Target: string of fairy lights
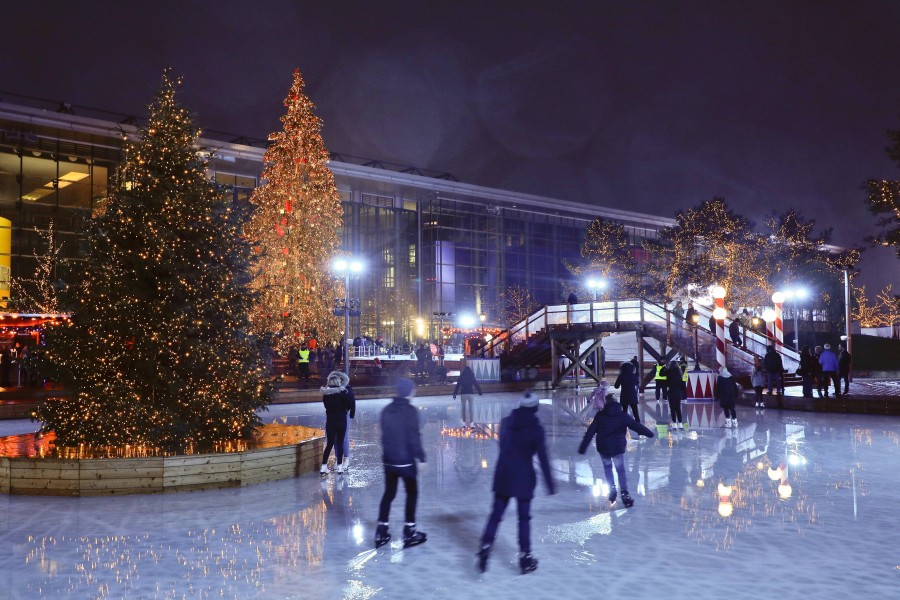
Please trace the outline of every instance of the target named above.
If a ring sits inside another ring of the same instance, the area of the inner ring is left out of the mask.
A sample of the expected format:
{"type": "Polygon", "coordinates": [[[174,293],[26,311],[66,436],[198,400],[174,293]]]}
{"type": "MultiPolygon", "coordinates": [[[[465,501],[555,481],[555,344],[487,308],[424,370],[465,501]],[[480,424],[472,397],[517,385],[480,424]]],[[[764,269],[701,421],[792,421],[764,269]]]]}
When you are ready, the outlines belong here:
{"type": "Polygon", "coordinates": [[[314,105],[304,93],[304,82],[299,70],[295,70],[291,88],[284,102],[287,112],[282,117],[283,129],[268,136],[270,144],[265,153],[262,183],[250,197],[256,208],[247,230],[250,237],[257,241],[258,260],[253,286],[260,296],[260,301],[252,310],[251,319],[256,331],[275,332],[275,347],[282,352],[314,335],[325,340],[337,340],[340,334],[340,324],[333,314],[331,299],[344,295],[341,283],[329,271],[331,262],[338,252],[341,240],[338,234],[343,222],[343,209],[333,174],[328,167],[329,155],[320,134],[322,122],[313,112],[314,105]]]}
{"type": "Polygon", "coordinates": [[[248,286],[252,261],[251,246],[243,231],[243,212],[228,204],[206,176],[206,154],[196,147],[200,132],[192,125],[190,115],[174,99],[181,82],[165,72],[145,129],[127,143],[104,212],[93,218],[89,235],[89,254],[81,284],[75,291],[73,319],[48,331],[45,358],[48,375],[72,392],[69,396],[41,405],[35,415],[63,446],[85,444],[95,446],[147,445],[166,449],[211,446],[217,442],[249,436],[260,423],[255,411],[269,402],[271,387],[257,340],[250,333],[249,314],[255,300],[248,286]]]}

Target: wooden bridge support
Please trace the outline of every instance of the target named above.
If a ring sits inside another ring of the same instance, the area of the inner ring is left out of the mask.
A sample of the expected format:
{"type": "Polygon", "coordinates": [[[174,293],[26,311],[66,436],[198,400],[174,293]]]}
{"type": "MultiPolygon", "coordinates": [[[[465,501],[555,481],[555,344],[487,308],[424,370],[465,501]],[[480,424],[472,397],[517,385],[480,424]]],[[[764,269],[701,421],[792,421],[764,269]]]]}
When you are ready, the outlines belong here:
{"type": "Polygon", "coordinates": [[[580,373],[584,372],[586,381],[589,379],[598,384],[601,378],[599,361],[595,359],[592,366],[589,365],[587,359],[598,351],[602,344],[601,332],[584,332],[587,334],[574,336],[570,335],[561,336],[551,335],[551,362],[552,370],[551,385],[555,390],[565,378],[574,373],[576,386],[580,386],[580,373]],[[584,352],[580,352],[581,346],[587,341],[594,341],[584,352]],[[568,359],[568,365],[562,366],[561,364],[562,359],[568,359]]]}

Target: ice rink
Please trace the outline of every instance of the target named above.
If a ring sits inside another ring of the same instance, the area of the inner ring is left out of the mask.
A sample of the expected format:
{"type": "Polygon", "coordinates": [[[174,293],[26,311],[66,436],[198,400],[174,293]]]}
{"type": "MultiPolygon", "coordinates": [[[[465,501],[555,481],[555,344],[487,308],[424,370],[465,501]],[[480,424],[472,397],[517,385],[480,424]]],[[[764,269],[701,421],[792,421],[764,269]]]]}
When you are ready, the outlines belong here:
{"type": "MultiPolygon", "coordinates": [[[[564,392],[543,398],[539,414],[545,427],[558,494],[550,497],[540,481],[533,505],[532,534],[538,571],[519,575],[514,504],[503,522],[487,574],[474,569],[474,556],[491,501],[491,481],[497,453],[496,424],[516,405],[518,393],[476,396],[476,428],[465,431],[459,418],[459,402],[447,397],[417,398],[428,462],[420,469],[418,525],[430,537],[424,545],[404,550],[401,544],[403,485],[391,513],[394,542],[376,551],[372,544],[378,505],[383,489],[377,416],[388,400],[361,401],[351,428],[351,469],[347,475],[309,473],[298,478],[235,489],[148,496],[81,498],[0,496],[0,598],[271,598],[275,599],[460,598],[688,598],[863,598],[900,598],[900,543],[896,516],[900,500],[900,418],[738,408],[739,428],[697,427],[630,442],[626,460],[634,508],[608,503],[600,460],[592,446],[585,457],[575,452],[583,432],[584,400],[564,392]]],[[[264,420],[323,427],[325,417],[320,403],[273,406],[264,420]]],[[[640,406],[645,424],[668,421],[666,407],[651,399],[640,406]]],[[[0,436],[33,431],[37,426],[27,421],[0,422],[0,436]]]]}

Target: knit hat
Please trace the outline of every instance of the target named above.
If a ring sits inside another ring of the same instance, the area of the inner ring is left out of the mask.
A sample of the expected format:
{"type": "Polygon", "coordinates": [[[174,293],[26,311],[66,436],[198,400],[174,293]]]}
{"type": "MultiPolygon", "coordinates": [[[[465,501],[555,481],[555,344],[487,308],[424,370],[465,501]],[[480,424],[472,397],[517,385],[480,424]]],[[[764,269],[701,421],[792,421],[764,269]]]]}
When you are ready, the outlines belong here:
{"type": "Polygon", "coordinates": [[[396,396],[405,398],[412,394],[416,387],[414,382],[409,379],[403,378],[397,380],[395,390],[396,388],[396,396]]]}
{"type": "Polygon", "coordinates": [[[539,399],[536,394],[531,391],[526,391],[520,399],[519,404],[520,407],[536,407],[539,403],[539,399]]]}
{"type": "Polygon", "coordinates": [[[721,366],[719,369],[719,376],[724,377],[731,377],[731,373],[727,370],[726,366],[721,366]]]}
{"type": "Polygon", "coordinates": [[[824,349],[829,350],[831,349],[831,345],[829,343],[825,343],[827,344],[824,344],[824,349]]]}

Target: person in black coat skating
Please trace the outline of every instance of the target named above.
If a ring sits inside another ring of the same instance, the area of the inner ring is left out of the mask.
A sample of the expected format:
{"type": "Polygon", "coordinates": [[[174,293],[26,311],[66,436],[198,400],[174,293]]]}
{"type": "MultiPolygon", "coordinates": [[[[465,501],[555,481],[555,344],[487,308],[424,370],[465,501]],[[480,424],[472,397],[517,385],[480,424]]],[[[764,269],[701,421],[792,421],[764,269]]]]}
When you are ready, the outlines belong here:
{"type": "Polygon", "coordinates": [[[380,502],[378,522],[375,538],[375,548],[381,547],[390,541],[389,526],[389,515],[391,504],[396,495],[399,481],[403,479],[406,491],[405,517],[406,521],[403,532],[403,546],[409,547],[423,543],[427,540],[426,534],[416,529],[415,514],[417,499],[417,461],[424,463],[426,459],[422,444],[418,411],[413,407],[410,400],[415,394],[415,385],[413,381],[403,378],[396,382],[396,394],[381,414],[381,425],[384,471],[385,471],[385,491],[380,502]]]}
{"type": "Polygon", "coordinates": [[[548,456],[546,451],[544,430],[537,417],[538,399],[534,393],[526,392],[520,401],[519,407],[501,421],[499,439],[500,451],[493,481],[494,502],[492,511],[482,536],[479,556],[479,568],[483,573],[487,568],[488,558],[502,517],[511,498],[516,498],[518,513],[518,536],[520,551],[520,569],[523,574],[537,569],[537,560],[531,555],[530,530],[530,505],[536,485],[536,475],[533,465],[533,458],[536,453],[550,496],[555,493],[548,456]]]}
{"type": "Polygon", "coordinates": [[[626,413],[612,394],[608,394],[603,409],[597,413],[579,445],[578,453],[584,455],[592,438],[596,437],[596,448],[601,457],[605,475],[610,491],[608,498],[610,502],[616,502],[617,490],[613,477],[613,465],[615,465],[619,486],[622,492],[622,500],[626,507],[632,507],[633,501],[628,490],[624,458],[624,453],[627,447],[626,430],[631,429],[637,433],[650,438],[654,438],[654,433],[626,413]]]}
{"type": "Polygon", "coordinates": [[[667,380],[669,383],[669,393],[668,400],[672,424],[669,429],[675,430],[683,427],[683,418],[681,408],[681,403],[685,396],[685,390],[682,377],[683,372],[678,361],[674,360],[670,362],[667,373],[667,380]]]}
{"type": "Polygon", "coordinates": [[[326,386],[321,388],[326,414],[326,445],[324,450],[320,472],[324,474],[329,473],[327,463],[333,447],[336,455],[335,466],[335,472],[341,474],[344,470],[343,460],[345,435],[347,430],[348,415],[353,418],[355,410],[355,400],[352,390],[348,387],[349,377],[344,373],[337,370],[328,375],[326,386]]]}
{"type": "Polygon", "coordinates": [[[638,377],[634,366],[632,362],[621,363],[619,374],[614,384],[614,388],[619,389],[621,385],[622,390],[620,396],[622,406],[626,413],[630,407],[636,421],[640,422],[638,410],[638,377]]]}

